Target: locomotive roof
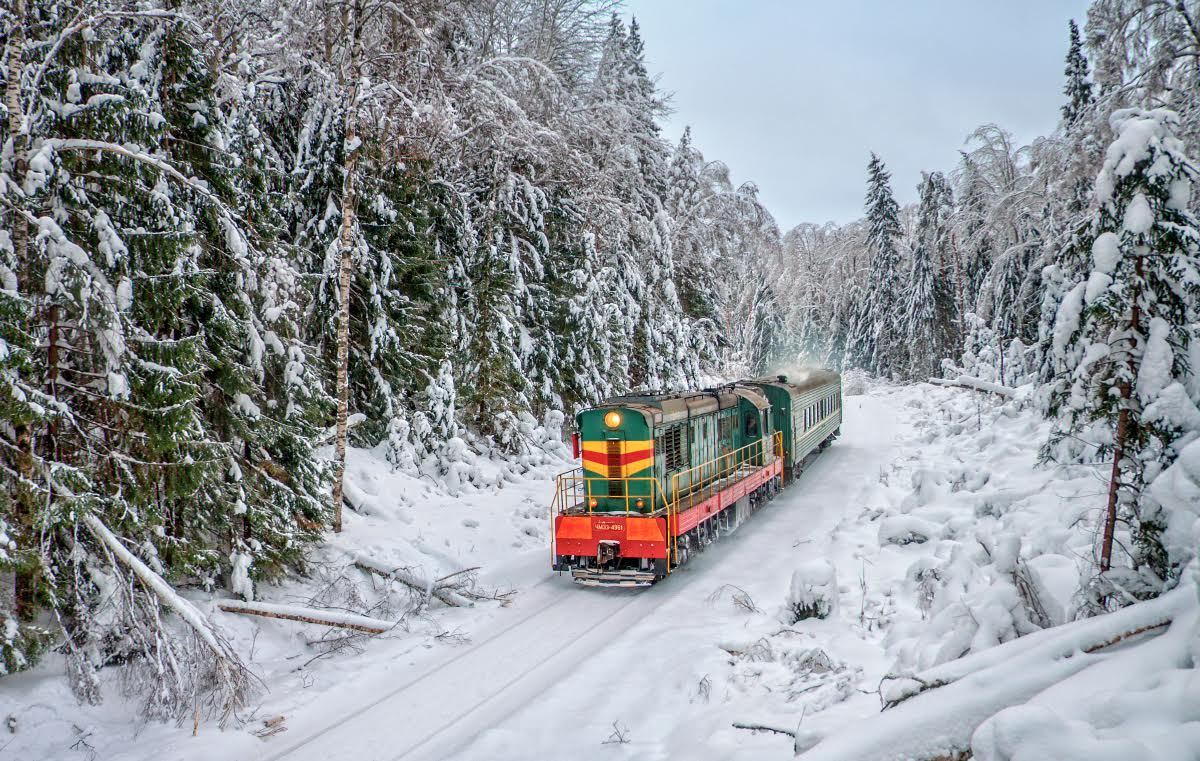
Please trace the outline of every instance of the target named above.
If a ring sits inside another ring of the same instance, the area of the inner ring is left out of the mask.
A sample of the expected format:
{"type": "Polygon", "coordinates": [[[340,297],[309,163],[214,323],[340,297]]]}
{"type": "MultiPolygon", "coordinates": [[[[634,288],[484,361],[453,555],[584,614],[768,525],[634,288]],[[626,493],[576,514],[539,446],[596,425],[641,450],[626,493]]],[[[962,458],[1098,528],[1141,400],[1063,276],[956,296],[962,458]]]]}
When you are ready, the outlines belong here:
{"type": "Polygon", "coordinates": [[[771,386],[788,389],[794,397],[827,385],[840,384],[841,376],[836,372],[825,369],[816,369],[807,372],[802,378],[794,378],[784,375],[768,376],[746,380],[741,382],[756,385],[771,386]]]}
{"type": "Polygon", "coordinates": [[[593,409],[600,409],[616,407],[639,410],[658,423],[668,423],[695,415],[709,413],[737,406],[739,398],[745,399],[761,410],[769,407],[769,402],[763,395],[755,390],[731,385],[708,390],[657,394],[637,394],[614,397],[597,404],[593,409]]]}

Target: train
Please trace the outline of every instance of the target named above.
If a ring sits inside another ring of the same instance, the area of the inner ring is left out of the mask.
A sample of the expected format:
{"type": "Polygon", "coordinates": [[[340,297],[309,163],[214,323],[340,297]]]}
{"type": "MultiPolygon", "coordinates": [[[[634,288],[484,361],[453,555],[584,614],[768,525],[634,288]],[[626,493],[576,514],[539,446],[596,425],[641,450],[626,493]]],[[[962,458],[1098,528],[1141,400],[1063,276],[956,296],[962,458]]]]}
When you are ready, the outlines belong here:
{"type": "Polygon", "coordinates": [[[570,574],[575,582],[588,586],[645,587],[660,581],[714,541],[731,532],[796,477],[839,436],[842,419],[841,375],[831,370],[811,370],[798,379],[783,375],[746,379],[698,391],[635,394],[611,398],[577,413],[572,441],[579,466],[558,475],[551,510],[552,570],[570,574]]]}

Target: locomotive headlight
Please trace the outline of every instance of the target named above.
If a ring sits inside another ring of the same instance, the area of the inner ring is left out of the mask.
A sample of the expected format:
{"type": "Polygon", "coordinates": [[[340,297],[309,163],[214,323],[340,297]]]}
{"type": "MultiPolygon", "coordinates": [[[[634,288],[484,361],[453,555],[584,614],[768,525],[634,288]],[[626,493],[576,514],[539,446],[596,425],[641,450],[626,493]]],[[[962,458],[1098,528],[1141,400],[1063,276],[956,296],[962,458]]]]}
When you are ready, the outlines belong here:
{"type": "Polygon", "coordinates": [[[635,505],[636,503],[636,508],[641,509],[644,507],[644,500],[642,499],[637,499],[635,505]]]}
{"type": "Polygon", "coordinates": [[[594,498],[590,498],[588,502],[590,508],[596,508],[598,505],[598,499],[594,498]]]}
{"type": "Polygon", "coordinates": [[[611,410],[604,417],[605,424],[610,428],[617,428],[622,423],[622,416],[617,410],[611,410]]]}

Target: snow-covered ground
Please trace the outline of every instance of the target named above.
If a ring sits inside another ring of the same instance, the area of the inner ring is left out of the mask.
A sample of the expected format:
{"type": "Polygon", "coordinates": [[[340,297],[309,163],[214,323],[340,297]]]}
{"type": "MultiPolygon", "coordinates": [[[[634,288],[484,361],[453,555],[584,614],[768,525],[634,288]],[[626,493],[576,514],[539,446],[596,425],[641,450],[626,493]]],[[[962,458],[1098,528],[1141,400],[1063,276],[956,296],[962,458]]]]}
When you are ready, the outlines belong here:
{"type": "MultiPolygon", "coordinates": [[[[314,556],[309,576],[257,592],[271,603],[319,602],[394,621],[407,604],[406,594],[348,565],[357,554],[431,578],[478,565],[480,589],[507,594],[466,608],[431,607],[411,614],[390,634],[346,641],[318,626],[220,613],[209,595],[190,596],[224,628],[270,689],[239,727],[138,725],[130,721],[134,707],[118,699],[115,680],[102,708],[80,708],[71,699],[54,658],[32,673],[6,678],[0,716],[12,717],[15,732],[0,736],[0,758],[199,759],[433,759],[629,758],[750,759],[790,757],[794,739],[783,734],[734,728],[735,722],[797,732],[802,747],[828,736],[811,753],[817,759],[862,718],[878,715],[880,681],[890,673],[919,672],[1077,616],[1076,588],[1090,563],[1100,490],[1093,471],[1034,468],[1045,425],[1022,402],[949,387],[880,385],[846,398],[843,435],[799,480],[750,521],[658,586],[639,592],[579,588],[548,570],[550,471],[450,498],[422,480],[395,474],[372,452],[352,452],[350,498],[365,511],[346,515],[347,530],[314,556]],[[829,617],[796,620],[794,601],[831,597],[829,617]],[[261,739],[265,721],[281,716],[284,729],[261,739]]],[[[1030,719],[1017,716],[997,724],[996,733],[1030,719]]],[[[1188,695],[1182,675],[1167,686],[1188,695]]]]}

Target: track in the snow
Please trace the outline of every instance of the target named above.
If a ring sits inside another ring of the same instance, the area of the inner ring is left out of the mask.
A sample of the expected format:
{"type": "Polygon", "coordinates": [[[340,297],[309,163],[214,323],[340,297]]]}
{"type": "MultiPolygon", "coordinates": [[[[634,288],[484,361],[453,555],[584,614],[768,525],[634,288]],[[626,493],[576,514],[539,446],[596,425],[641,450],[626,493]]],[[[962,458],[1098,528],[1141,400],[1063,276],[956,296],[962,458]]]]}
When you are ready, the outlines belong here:
{"type": "Polygon", "coordinates": [[[358,761],[414,760],[428,758],[444,758],[468,744],[481,731],[554,683],[570,666],[654,606],[653,589],[641,593],[584,590],[565,582],[543,586],[549,598],[523,617],[424,672],[271,755],[262,761],[324,761],[351,757],[358,761]]]}

